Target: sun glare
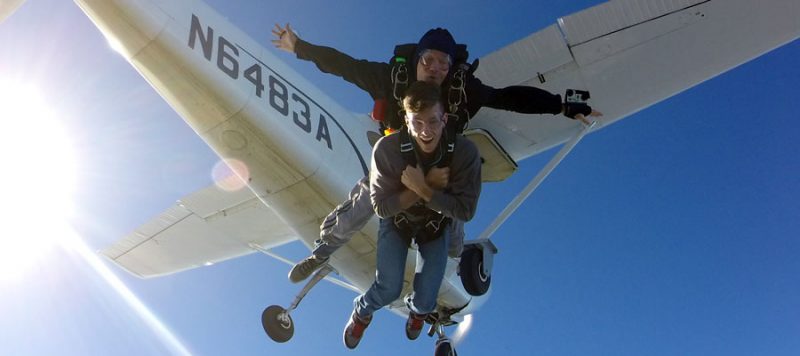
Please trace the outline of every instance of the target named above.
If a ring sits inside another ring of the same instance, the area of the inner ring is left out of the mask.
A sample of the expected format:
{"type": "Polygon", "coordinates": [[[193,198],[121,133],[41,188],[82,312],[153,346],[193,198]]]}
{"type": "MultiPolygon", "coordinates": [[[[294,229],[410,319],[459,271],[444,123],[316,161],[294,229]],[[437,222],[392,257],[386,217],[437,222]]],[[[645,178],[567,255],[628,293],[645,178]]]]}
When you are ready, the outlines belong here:
{"type": "Polygon", "coordinates": [[[0,282],[20,278],[31,265],[44,257],[58,242],[59,231],[56,230],[71,212],[71,197],[74,189],[76,168],[71,145],[58,119],[34,88],[21,84],[0,81],[0,114],[3,124],[0,142],[0,196],[2,200],[0,207],[3,218],[3,232],[0,236],[0,282]]]}
{"type": "Polygon", "coordinates": [[[453,344],[457,346],[461,344],[461,342],[465,339],[471,328],[473,323],[473,314],[469,314],[465,316],[463,321],[459,323],[455,332],[452,337],[453,344]]]}

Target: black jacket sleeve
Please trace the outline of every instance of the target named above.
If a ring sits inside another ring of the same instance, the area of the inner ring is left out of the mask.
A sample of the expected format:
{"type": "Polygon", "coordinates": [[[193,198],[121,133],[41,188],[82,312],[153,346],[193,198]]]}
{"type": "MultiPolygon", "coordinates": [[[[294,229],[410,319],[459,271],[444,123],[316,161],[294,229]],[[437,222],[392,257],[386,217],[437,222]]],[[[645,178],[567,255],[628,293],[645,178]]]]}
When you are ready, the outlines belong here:
{"type": "Polygon", "coordinates": [[[466,88],[469,108],[472,116],[476,113],[480,107],[486,106],[496,109],[511,111],[528,114],[559,114],[562,110],[562,99],[560,95],[556,94],[552,94],[546,91],[535,87],[525,86],[511,86],[499,89],[488,86],[484,84],[477,78],[471,77],[468,81],[466,88]]]}
{"type": "Polygon", "coordinates": [[[363,60],[357,60],[335,49],[329,47],[313,45],[299,38],[295,45],[295,51],[297,58],[313,62],[322,72],[332,74],[340,77],[347,81],[356,85],[363,90],[369,93],[373,99],[382,99],[387,91],[387,86],[391,86],[391,67],[388,63],[374,62],[363,60]]]}

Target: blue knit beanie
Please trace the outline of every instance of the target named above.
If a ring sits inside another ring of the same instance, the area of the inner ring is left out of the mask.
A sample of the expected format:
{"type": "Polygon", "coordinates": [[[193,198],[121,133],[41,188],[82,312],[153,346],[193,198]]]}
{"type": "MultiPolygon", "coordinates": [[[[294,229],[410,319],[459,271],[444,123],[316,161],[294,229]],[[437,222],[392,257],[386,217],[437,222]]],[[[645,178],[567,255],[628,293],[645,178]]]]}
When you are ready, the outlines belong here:
{"type": "Polygon", "coordinates": [[[419,58],[422,52],[429,49],[437,50],[447,54],[450,56],[451,60],[455,60],[456,43],[451,34],[446,29],[436,28],[428,31],[422,36],[417,45],[416,57],[419,58]]]}

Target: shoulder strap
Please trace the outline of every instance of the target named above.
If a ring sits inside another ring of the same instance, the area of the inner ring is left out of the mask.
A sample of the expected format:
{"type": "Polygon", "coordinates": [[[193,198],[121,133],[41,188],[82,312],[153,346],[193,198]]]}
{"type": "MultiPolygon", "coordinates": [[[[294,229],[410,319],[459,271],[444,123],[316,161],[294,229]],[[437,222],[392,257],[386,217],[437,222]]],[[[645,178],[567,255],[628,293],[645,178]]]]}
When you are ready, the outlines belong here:
{"type": "Polygon", "coordinates": [[[411,166],[417,166],[417,159],[413,143],[407,129],[403,128],[404,129],[399,130],[399,137],[400,151],[403,158],[406,163],[411,166]]]}
{"type": "Polygon", "coordinates": [[[471,64],[467,63],[469,55],[466,44],[457,44],[456,53],[453,65],[447,79],[448,86],[445,96],[447,100],[446,105],[446,115],[448,115],[448,127],[454,128],[450,141],[454,142],[455,135],[463,132],[471,118],[467,106],[466,83],[468,78],[474,71],[477,67],[477,60],[471,64]]]}
{"type": "Polygon", "coordinates": [[[444,150],[442,159],[440,161],[436,166],[440,168],[449,167],[452,161],[453,156],[455,148],[456,134],[456,127],[454,126],[446,125],[444,129],[442,137],[440,139],[442,143],[441,148],[444,150]]]}
{"type": "Polygon", "coordinates": [[[412,43],[396,45],[393,56],[390,60],[391,70],[392,100],[391,105],[387,105],[387,116],[390,119],[384,124],[388,127],[395,130],[402,128],[402,118],[404,114],[402,108],[402,102],[404,94],[410,83],[410,74],[409,63],[412,61],[417,45],[412,43]]]}

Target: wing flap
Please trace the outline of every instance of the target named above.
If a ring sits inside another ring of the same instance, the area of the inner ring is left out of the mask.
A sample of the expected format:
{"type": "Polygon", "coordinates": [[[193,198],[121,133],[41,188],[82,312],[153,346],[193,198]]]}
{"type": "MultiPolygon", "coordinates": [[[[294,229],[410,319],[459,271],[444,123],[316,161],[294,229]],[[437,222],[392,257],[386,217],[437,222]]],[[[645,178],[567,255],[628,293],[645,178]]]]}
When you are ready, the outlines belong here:
{"type": "Polygon", "coordinates": [[[212,186],[187,196],[165,212],[137,229],[126,237],[102,252],[113,261],[131,273],[143,278],[155,277],[215,263],[255,252],[248,244],[255,243],[267,249],[287,243],[296,239],[296,234],[268,207],[261,202],[253,193],[246,189],[231,193],[212,186]]]}
{"type": "Polygon", "coordinates": [[[681,11],[685,10],[697,4],[708,2],[710,0],[666,0],[652,1],[630,0],[618,0],[607,2],[559,19],[559,24],[570,46],[578,45],[603,36],[681,11]]]}

